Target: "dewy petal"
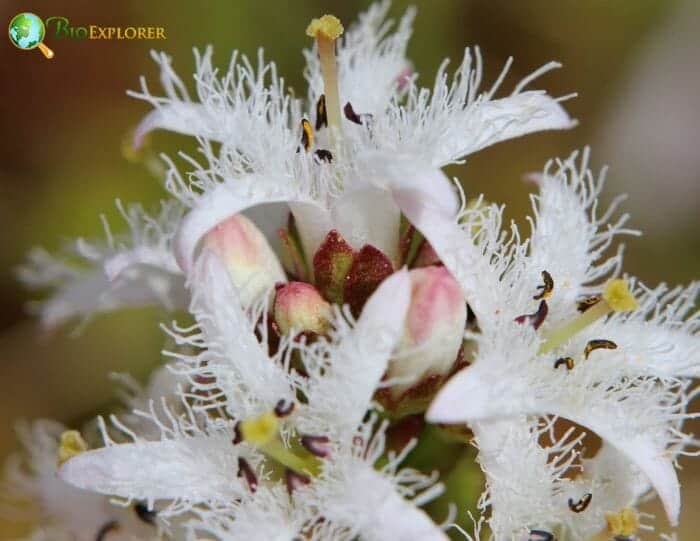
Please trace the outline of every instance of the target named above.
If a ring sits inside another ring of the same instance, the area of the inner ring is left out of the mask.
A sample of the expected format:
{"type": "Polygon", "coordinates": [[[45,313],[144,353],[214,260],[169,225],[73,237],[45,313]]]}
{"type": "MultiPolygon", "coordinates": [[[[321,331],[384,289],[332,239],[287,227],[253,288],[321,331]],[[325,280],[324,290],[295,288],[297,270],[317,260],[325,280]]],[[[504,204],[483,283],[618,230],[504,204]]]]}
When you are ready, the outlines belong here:
{"type": "Polygon", "coordinates": [[[228,502],[247,493],[247,489],[236,477],[238,456],[228,436],[215,436],[184,437],[177,439],[154,442],[138,442],[114,445],[80,454],[66,462],[59,470],[59,476],[65,481],[79,488],[119,497],[150,501],[166,499],[179,501],[202,502],[228,502]]]}
{"type": "Polygon", "coordinates": [[[329,349],[330,365],[324,368],[317,374],[312,374],[312,382],[307,393],[312,417],[321,420],[331,429],[342,433],[355,430],[370,407],[372,397],[379,384],[394,350],[402,336],[405,319],[410,302],[411,288],[410,279],[407,270],[400,270],[384,280],[367,302],[354,328],[339,336],[337,344],[328,344],[329,349]]]}
{"type": "Polygon", "coordinates": [[[478,363],[459,373],[444,386],[427,412],[426,418],[432,422],[469,423],[521,415],[558,415],[589,428],[639,467],[649,479],[662,501],[670,522],[676,525],[680,508],[680,491],[677,476],[673,466],[672,452],[664,449],[665,438],[651,429],[645,431],[643,426],[632,425],[635,421],[635,415],[653,415],[651,409],[644,411],[627,396],[625,400],[604,399],[601,394],[596,394],[605,383],[587,393],[582,385],[575,382],[560,383],[559,388],[569,389],[557,397],[551,397],[553,385],[538,389],[532,381],[523,388],[523,376],[512,370],[510,379],[505,373],[492,374],[486,369],[487,363],[478,363]],[[570,392],[576,386],[581,392],[570,392]]]}

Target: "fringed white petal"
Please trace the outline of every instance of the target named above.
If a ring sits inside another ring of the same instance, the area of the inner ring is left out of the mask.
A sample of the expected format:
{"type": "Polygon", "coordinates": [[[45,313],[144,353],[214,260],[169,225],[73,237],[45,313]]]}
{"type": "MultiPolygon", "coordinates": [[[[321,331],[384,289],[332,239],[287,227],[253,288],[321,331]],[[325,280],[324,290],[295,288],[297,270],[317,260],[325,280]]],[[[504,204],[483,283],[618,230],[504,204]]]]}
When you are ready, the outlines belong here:
{"type": "Polygon", "coordinates": [[[197,320],[197,326],[187,329],[174,328],[170,333],[178,343],[192,346],[194,353],[174,352],[167,354],[180,363],[182,373],[188,375],[193,389],[202,391],[201,401],[219,407],[221,398],[226,398],[225,407],[234,418],[245,418],[272,410],[280,400],[293,401],[294,393],[283,346],[274,359],[269,356],[267,348],[267,331],[265,310],[268,302],[267,295],[263,296],[255,306],[244,306],[225,269],[219,260],[210,251],[204,251],[198,259],[192,276],[193,298],[190,310],[197,320]],[[261,343],[256,336],[256,328],[262,335],[261,343]],[[258,326],[261,317],[264,324],[258,326]]]}
{"type": "Polygon", "coordinates": [[[613,214],[624,197],[619,197],[604,211],[598,211],[598,198],[604,184],[606,169],[596,178],[588,167],[589,151],[586,147],[581,154],[574,152],[565,160],[550,161],[545,167],[543,173],[534,177],[541,193],[532,196],[534,216],[532,220],[533,229],[530,241],[530,268],[532,284],[539,283],[539,274],[546,269],[554,280],[554,293],[549,300],[550,317],[557,318],[575,315],[576,301],[600,291],[598,286],[602,281],[619,273],[622,262],[622,255],[620,251],[609,258],[604,254],[620,234],[639,234],[624,227],[629,217],[626,213],[611,222],[613,214]]]}
{"type": "Polygon", "coordinates": [[[228,118],[210,114],[210,112],[204,105],[186,102],[177,102],[170,105],[162,105],[153,110],[142,119],[134,132],[132,145],[138,150],[143,144],[146,137],[152,131],[162,129],[186,135],[202,137],[216,141],[222,141],[226,139],[227,132],[233,129],[235,118],[228,118]]]}
{"type": "Polygon", "coordinates": [[[165,129],[214,141],[222,142],[232,146],[246,145],[245,139],[264,128],[276,125],[283,128],[278,135],[284,135],[286,125],[290,117],[299,118],[298,106],[287,93],[284,83],[277,75],[275,64],[265,62],[261,51],[258,56],[256,66],[246,57],[234,52],[227,70],[221,78],[212,63],[213,49],[209,47],[202,52],[195,50],[196,69],[195,78],[198,102],[192,101],[185,84],[173,69],[170,57],[163,53],[152,52],[153,59],[160,67],[161,82],[166,95],[162,97],[152,96],[143,77],[141,80],[142,92],[128,92],[132,96],[149,102],[154,108],[141,122],[135,131],[134,146],[139,147],[148,133],[156,129],[165,129]]]}
{"type": "Polygon", "coordinates": [[[304,521],[304,514],[295,508],[286,490],[282,486],[270,487],[259,487],[253,496],[238,502],[232,502],[221,509],[203,510],[195,510],[196,519],[188,521],[186,527],[188,531],[188,541],[197,541],[203,539],[202,535],[211,536],[220,541],[250,541],[254,540],[275,541],[293,541],[299,537],[304,521]]]}
{"type": "MultiPolygon", "coordinates": [[[[684,401],[666,403],[666,393],[656,388],[654,382],[637,381],[609,391],[610,383],[600,382],[595,386],[587,387],[584,375],[576,382],[563,379],[574,374],[563,374],[564,378],[547,382],[547,375],[536,374],[532,365],[527,375],[516,369],[501,371],[481,362],[462,371],[443,388],[431,406],[426,417],[433,422],[475,422],[521,415],[558,415],[589,428],[640,468],[647,476],[661,499],[670,522],[676,524],[680,508],[680,494],[678,480],[673,465],[673,452],[667,447],[676,443],[672,428],[683,415],[684,401]]],[[[553,371],[552,367],[543,365],[546,369],[553,371]]]]}
{"type": "Polygon", "coordinates": [[[367,301],[353,329],[341,320],[336,321],[335,334],[329,343],[322,342],[317,355],[322,358],[327,355],[328,360],[309,367],[311,371],[309,386],[306,392],[309,400],[307,419],[301,418],[299,423],[306,423],[305,428],[310,429],[314,426],[342,434],[346,434],[355,430],[370,407],[373,394],[378,387],[392,354],[402,335],[406,316],[410,302],[411,284],[407,270],[399,270],[385,280],[367,301]]]}
{"type": "Polygon", "coordinates": [[[570,128],[576,125],[557,100],[540,91],[522,91],[525,86],[538,76],[560,66],[552,61],[524,79],[509,97],[493,100],[494,95],[510,66],[509,61],[495,84],[488,91],[480,92],[482,61],[480,51],[476,48],[473,55],[467,48],[463,61],[450,82],[446,72],[447,62],[442,64],[432,89],[419,88],[414,81],[410,82],[406,101],[396,100],[391,103],[386,115],[377,119],[372,130],[386,150],[412,156],[437,169],[495,143],[538,131],[570,128]]]}
{"type": "Polygon", "coordinates": [[[617,349],[614,353],[614,361],[625,366],[633,373],[646,374],[661,377],[700,377],[700,311],[695,307],[700,291],[700,281],[685,287],[678,287],[670,289],[664,284],[651,291],[640,284],[635,290],[640,306],[635,312],[616,314],[598,328],[600,333],[617,344],[617,349]]]}
{"type": "Polygon", "coordinates": [[[38,289],[52,288],[54,292],[40,307],[42,323],[48,329],[76,316],[89,317],[97,313],[123,308],[159,304],[169,310],[185,308],[188,300],[184,285],[184,278],[172,254],[172,240],[182,215],[182,207],[174,203],[163,203],[159,216],[151,217],[137,204],[124,209],[118,201],[118,206],[129,226],[129,233],[114,236],[105,223],[107,239],[105,243],[90,244],[80,239],[65,250],[65,256],[78,259],[78,264],[71,264],[40,249],[30,252],[28,263],[19,268],[19,276],[28,286],[38,289]]]}
{"type": "Polygon", "coordinates": [[[434,523],[427,514],[402,496],[393,482],[367,464],[358,462],[350,466],[343,482],[335,488],[335,493],[326,494],[326,505],[323,511],[332,524],[344,527],[348,532],[348,539],[352,539],[354,534],[369,541],[446,541],[448,537],[439,526],[434,523]]]}
{"type": "Polygon", "coordinates": [[[58,471],[61,479],[79,488],[109,495],[152,502],[156,500],[185,500],[197,502],[227,502],[246,495],[249,489],[235,476],[238,469],[236,448],[232,445],[230,436],[222,435],[217,437],[199,436],[168,440],[111,445],[100,449],[85,452],[67,461],[58,471]]]}
{"type": "Polygon", "coordinates": [[[500,231],[501,212],[495,207],[486,212],[472,212],[477,218],[470,216],[460,225],[459,202],[455,189],[444,174],[436,170],[424,170],[407,160],[394,162],[389,166],[376,165],[379,177],[384,179],[397,204],[408,219],[426,238],[461,287],[464,295],[477,317],[484,318],[484,322],[491,318],[494,307],[499,305],[498,283],[499,269],[507,265],[512,254],[507,251],[508,246],[503,249],[500,231]],[[479,229],[479,239],[474,239],[471,234],[475,229],[479,229]],[[474,240],[481,241],[481,245],[477,246],[474,240]]]}

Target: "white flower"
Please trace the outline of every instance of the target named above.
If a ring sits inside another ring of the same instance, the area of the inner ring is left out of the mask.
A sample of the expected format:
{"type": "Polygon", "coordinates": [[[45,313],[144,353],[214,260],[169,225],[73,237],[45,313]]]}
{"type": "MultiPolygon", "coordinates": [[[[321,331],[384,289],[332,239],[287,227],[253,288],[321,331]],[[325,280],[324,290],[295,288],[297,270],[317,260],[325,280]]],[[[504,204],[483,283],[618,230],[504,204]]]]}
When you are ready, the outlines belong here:
{"type": "Polygon", "coordinates": [[[117,200],[117,206],[129,227],[129,233],[114,236],[105,220],[106,243],[92,243],[79,239],[65,249],[61,257],[55,257],[39,247],[30,253],[28,262],[19,268],[19,276],[24,283],[35,289],[54,289],[49,298],[39,306],[42,324],[48,329],[76,316],[87,318],[97,313],[125,307],[159,304],[170,310],[187,307],[187,298],[184,287],[184,276],[174,260],[172,241],[183,214],[183,208],[175,202],[164,202],[157,217],[150,217],[140,205],[132,205],[126,208],[117,200]]]}
{"type": "Polygon", "coordinates": [[[522,81],[508,98],[493,99],[510,62],[491,89],[479,93],[482,67],[479,51],[475,51],[475,64],[469,49],[451,81],[443,64],[432,89],[418,87],[416,77],[401,78],[409,62],[403,56],[410,31],[411,11],[404,17],[395,34],[388,33],[390,22],[384,22],[388,2],[371,8],[337,43],[337,59],[315,48],[308,52],[306,77],[310,84],[308,108],[288,94],[273,64],[265,64],[260,54],[257,67],[235,54],[225,75],[219,77],[211,62],[211,49],[197,56],[196,80],[199,103],[192,101],[166,55],[156,55],[166,96],[154,97],[142,82],[143,92],[134,95],[152,103],[156,109],[146,117],[137,131],[137,140],[152,129],[163,128],[199,136],[205,165],[191,160],[196,169],[186,181],[171,167],[167,186],[190,210],[180,230],[177,243],[178,260],[187,273],[192,269],[198,244],[207,231],[229,217],[258,205],[287,203],[295,217],[307,254],[310,259],[328,232],[335,228],[357,249],[369,243],[397,262],[400,211],[426,197],[445,208],[457,210],[456,193],[439,168],[491,144],[538,130],[568,128],[575,125],[556,100],[539,91],[522,90],[533,78],[558,65],[550,63],[522,81]],[[410,167],[428,170],[428,175],[415,184],[398,180],[391,187],[383,169],[401,158],[410,162],[410,167]],[[341,111],[320,102],[322,88],[327,98],[337,88],[341,111]],[[337,78],[322,74],[323,62],[336,64],[337,78]],[[216,154],[209,141],[223,143],[216,154]]]}
{"type": "MultiPolygon", "coordinates": [[[[131,438],[131,443],[117,444],[108,436],[105,424],[101,424],[106,447],[77,455],[61,466],[60,477],[76,486],[127,499],[147,501],[149,505],[166,500],[158,515],[164,519],[190,512],[203,514],[207,522],[191,528],[219,533],[222,539],[240,539],[236,525],[240,517],[244,531],[268,532],[271,524],[283,523],[278,539],[292,539],[298,532],[322,530],[317,539],[353,539],[359,532],[371,539],[409,539],[417,524],[422,530],[420,539],[445,539],[443,532],[425,515],[402,498],[415,496],[418,505],[440,493],[432,487],[436,481],[411,470],[397,470],[405,452],[377,473],[371,468],[384,452],[383,428],[373,435],[374,419],[363,425],[361,421],[401,334],[410,296],[410,282],[406,272],[398,272],[384,282],[368,302],[354,328],[341,318],[334,325],[335,335],[310,345],[296,343],[307,364],[308,378],[299,378],[277,365],[289,357],[269,358],[258,343],[248,349],[229,350],[227,356],[181,360],[191,371],[194,390],[201,378],[214,380],[207,389],[200,384],[201,395],[192,394],[193,405],[183,401],[184,413],[175,417],[165,405],[160,406],[166,415],[158,415],[152,403],[149,411],[134,413],[153,422],[161,432],[159,441],[146,440],[113,418],[113,424],[131,438]],[[384,525],[394,523],[400,515],[407,523],[407,532],[398,537],[384,525]],[[271,463],[285,467],[287,491],[280,490],[271,463]],[[224,402],[203,392],[215,386],[229,394],[224,402]],[[265,401],[262,387],[280,390],[274,400],[265,401]],[[251,361],[275,368],[267,374],[250,366],[251,361]],[[287,389],[298,388],[307,398],[299,403],[287,389]],[[241,382],[243,369],[255,371],[247,382],[241,382]],[[295,450],[292,439],[308,450],[304,453],[295,450]],[[366,517],[364,524],[355,520],[358,510],[366,517]],[[219,417],[205,415],[218,405],[219,417]],[[383,502],[382,506],[374,505],[369,495],[383,502]],[[228,519],[235,520],[228,535],[228,519]]],[[[200,346],[209,354],[222,337],[217,328],[201,322],[200,346]]],[[[215,259],[203,258],[211,274],[227,275],[215,259]]],[[[222,308],[241,310],[239,304],[218,296],[222,308]]],[[[245,335],[232,337],[232,341],[246,339],[245,335]]]]}
{"type": "MultiPolygon", "coordinates": [[[[676,522],[680,506],[679,488],[673,459],[696,442],[680,430],[684,420],[693,416],[685,412],[688,403],[695,395],[688,377],[696,375],[700,361],[697,331],[700,320],[693,306],[699,287],[649,290],[628,278],[632,294],[623,280],[609,280],[619,272],[621,252],[607,260],[602,256],[616,234],[629,232],[624,229],[625,216],[613,224],[607,223],[615,207],[597,217],[597,198],[603,179],[596,181],[587,169],[587,152],[578,167],[575,154],[566,161],[548,165],[538,182],[541,194],[535,200],[532,242],[522,242],[514,225],[509,236],[501,230],[501,209],[495,206],[466,210],[454,221],[430,212],[421,218],[432,231],[428,234],[434,248],[460,283],[476,316],[480,332],[469,335],[479,348],[472,365],[460,372],[441,390],[427,414],[428,419],[443,422],[466,422],[474,427],[482,457],[505,455],[503,442],[493,443],[495,421],[523,416],[559,415],[592,430],[644,475],[660,496],[671,524],[676,522]],[[577,308],[577,302],[603,293],[602,299],[577,308]]],[[[513,526],[505,517],[519,506],[492,487],[493,520],[503,535],[510,535],[513,526]]],[[[531,498],[527,513],[534,517],[543,509],[531,498]]],[[[597,509],[600,517],[598,491],[592,490],[590,509],[597,509]]],[[[498,476],[484,468],[492,486],[498,476]]],[[[535,527],[523,514],[524,526],[535,527]]]]}
{"type": "MultiPolygon", "coordinates": [[[[157,530],[153,525],[142,523],[133,509],[126,509],[112,505],[106,497],[76,488],[57,477],[58,441],[66,428],[55,422],[46,420],[37,420],[30,424],[19,424],[18,433],[24,452],[8,459],[3,487],[3,500],[9,493],[14,499],[33,502],[36,507],[38,526],[29,539],[33,541],[94,541],[101,532],[110,532],[110,539],[125,541],[145,541],[157,539],[157,530]]],[[[22,519],[21,508],[17,503],[13,518],[22,519]]]]}
{"type": "Polygon", "coordinates": [[[487,522],[494,539],[522,541],[632,538],[645,524],[635,505],[652,489],[660,496],[671,524],[676,522],[681,502],[674,461],[699,443],[681,430],[700,370],[700,318],[694,307],[700,287],[650,289],[622,273],[622,250],[606,255],[620,234],[637,234],[626,227],[627,215],[614,218],[620,199],[601,213],[598,200],[603,182],[588,171],[588,152],[552,163],[532,179],[538,187],[529,241],[512,225],[504,230],[503,207],[467,200],[458,183],[449,181],[440,169],[489,145],[540,130],[573,127],[559,100],[524,87],[557,64],[550,62],[520,82],[508,97],[495,97],[511,61],[490,88],[481,91],[482,65],[479,49],[469,50],[451,77],[444,62],[431,88],[421,88],[405,55],[414,12],[408,11],[392,33],[385,2],[371,7],[347,33],[332,15],[311,22],[306,32],[316,40],[306,54],[307,101],[297,99],[261,53],[254,63],[236,53],[223,75],[213,67],[211,48],[196,56],[196,96],[193,100],[165,54],[157,54],[165,97],[153,96],[144,83],[138,96],[155,106],[136,130],[136,146],[150,130],[167,129],[198,137],[201,158],[184,157],[192,170],[183,176],[171,161],[165,185],[177,202],[166,204],[159,219],[150,219],[137,207],[125,213],[132,234],[103,246],[76,245],[88,269],[80,272],[42,254],[23,273],[33,285],[58,287],[43,309],[46,322],[157,300],[169,309],[187,307],[195,322],[164,327],[172,342],[165,353],[170,362],[147,387],[127,397],[133,411],[100,426],[106,446],[79,454],[62,465],[59,477],[77,487],[143,505],[174,533],[190,538],[334,541],[446,540],[445,532],[420,507],[442,491],[436,477],[402,466],[414,443],[399,451],[386,444],[388,426],[400,428],[401,416],[422,411],[466,350],[465,367],[441,388],[426,416],[429,421],[469,425],[487,483],[474,536],[487,522]],[[583,457],[584,429],[599,435],[604,444],[594,457],[583,457]],[[407,257],[417,229],[424,238],[417,257],[407,257]],[[408,403],[393,408],[391,389],[408,403]],[[399,240],[401,218],[410,226],[399,240]],[[467,302],[475,318],[467,323],[467,302]],[[561,425],[576,424],[561,436],[561,425]]]}

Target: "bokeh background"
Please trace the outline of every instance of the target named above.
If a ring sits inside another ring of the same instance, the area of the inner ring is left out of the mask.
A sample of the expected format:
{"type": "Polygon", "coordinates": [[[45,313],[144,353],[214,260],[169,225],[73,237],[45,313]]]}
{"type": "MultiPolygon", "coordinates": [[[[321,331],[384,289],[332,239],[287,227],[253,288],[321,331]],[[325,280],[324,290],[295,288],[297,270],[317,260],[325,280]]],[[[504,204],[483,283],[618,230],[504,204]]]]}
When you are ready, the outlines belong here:
{"type": "MultiPolygon", "coordinates": [[[[8,22],[17,12],[32,11],[45,18],[56,14],[68,17],[73,24],[164,26],[168,38],[163,42],[46,40],[57,56],[49,62],[37,51],[18,51],[7,40],[0,48],[0,371],[0,459],[15,447],[13,424],[19,418],[51,417],[71,424],[103,410],[115,397],[107,373],[123,370],[143,379],[159,360],[163,337],[156,325],[167,316],[152,309],[98,317],[83,329],[74,325],[49,335],[41,333],[24,308],[31,295],[18,286],[13,269],[35,243],[53,249],[72,236],[101,236],[100,212],[108,217],[116,230],[121,227],[113,199],[155,204],[164,192],[144,164],[126,160],[122,151],[123,139],[147,110],[147,105],[125,96],[125,89],[136,89],[143,73],[157,89],[157,73],[148,53],[154,46],[174,56],[176,67],[187,81],[193,65],[191,48],[213,43],[219,64],[225,68],[232,48],[252,55],[264,45],[267,57],[276,60],[288,83],[303,94],[301,47],[309,44],[303,30],[311,17],[331,11],[347,22],[369,2],[302,0],[283,2],[249,0],[196,2],[127,0],[119,2],[1,0],[0,19],[8,22]]],[[[480,45],[485,58],[485,83],[493,80],[510,54],[516,59],[503,91],[552,58],[563,63],[565,68],[547,74],[535,84],[557,95],[579,92],[566,106],[581,124],[573,131],[540,134],[494,146],[470,158],[467,164],[452,169],[471,193],[484,192],[489,200],[506,202],[510,217],[523,223],[531,187],[522,180],[523,174],[540,169],[546,160],[591,144],[593,166],[611,165],[605,198],[627,191],[632,225],[645,231],[645,237],[627,240],[626,270],[650,284],[686,282],[699,276],[700,130],[700,2],[660,0],[467,0],[395,1],[391,12],[398,17],[409,4],[419,7],[410,54],[424,84],[429,85],[442,58],[449,57],[457,64],[466,45],[480,45]]],[[[700,467],[690,464],[682,474],[685,505],[681,531],[697,532],[699,518],[692,511],[700,500],[700,467]]],[[[191,144],[182,137],[158,133],[152,142],[156,149],[172,153],[191,144]]],[[[10,539],[21,532],[21,525],[0,524],[0,539],[10,539]]]]}

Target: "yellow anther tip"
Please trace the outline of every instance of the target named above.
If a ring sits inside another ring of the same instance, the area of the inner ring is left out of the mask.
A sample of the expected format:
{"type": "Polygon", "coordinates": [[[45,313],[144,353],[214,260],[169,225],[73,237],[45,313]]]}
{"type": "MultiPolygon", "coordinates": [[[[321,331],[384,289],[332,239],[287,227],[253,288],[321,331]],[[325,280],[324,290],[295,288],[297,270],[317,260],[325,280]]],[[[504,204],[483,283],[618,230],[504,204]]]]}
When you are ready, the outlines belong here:
{"type": "Polygon", "coordinates": [[[622,279],[615,279],[607,283],[604,290],[603,297],[612,310],[622,312],[635,311],[638,307],[638,302],[632,294],[626,281],[622,279]]]}
{"type": "Polygon", "coordinates": [[[241,434],[244,440],[249,443],[260,446],[264,445],[271,441],[278,431],[279,423],[277,418],[274,412],[267,412],[254,419],[249,419],[242,422],[240,426],[241,434]]]}
{"type": "Polygon", "coordinates": [[[311,21],[306,30],[306,34],[310,37],[316,38],[320,37],[324,37],[330,40],[336,40],[339,36],[343,34],[344,29],[342,24],[338,18],[332,15],[325,15],[320,18],[315,18],[311,21]]]}
{"type": "Polygon", "coordinates": [[[63,432],[60,439],[58,451],[58,462],[59,466],[75,456],[87,451],[88,447],[86,443],[79,432],[74,430],[63,432]]]}

